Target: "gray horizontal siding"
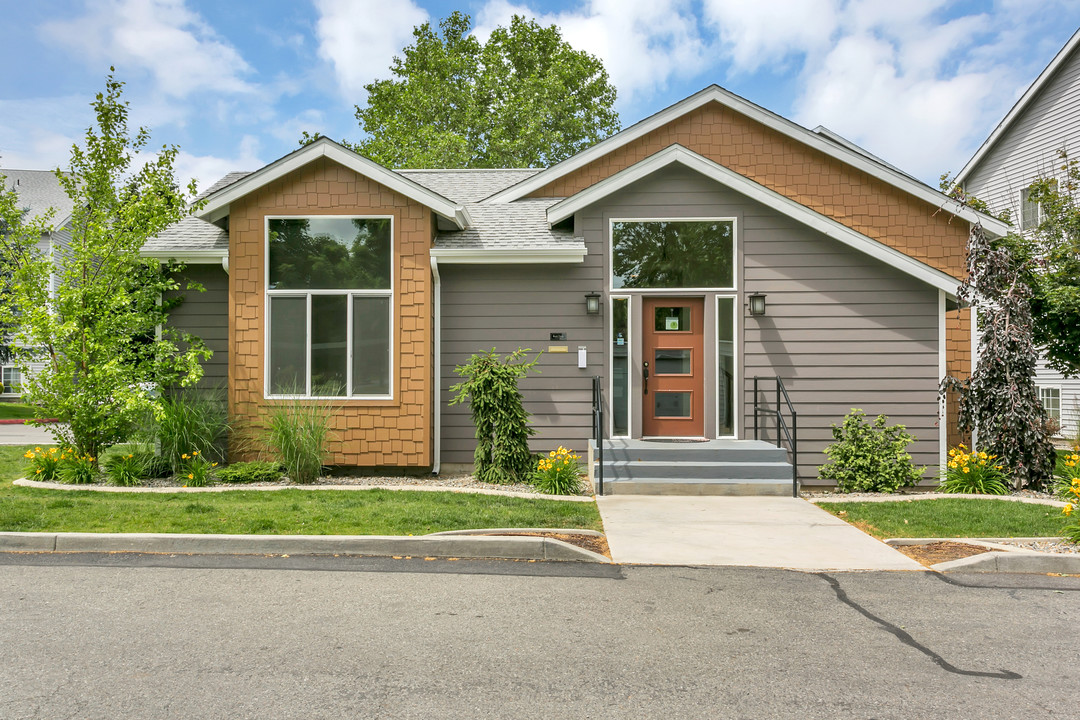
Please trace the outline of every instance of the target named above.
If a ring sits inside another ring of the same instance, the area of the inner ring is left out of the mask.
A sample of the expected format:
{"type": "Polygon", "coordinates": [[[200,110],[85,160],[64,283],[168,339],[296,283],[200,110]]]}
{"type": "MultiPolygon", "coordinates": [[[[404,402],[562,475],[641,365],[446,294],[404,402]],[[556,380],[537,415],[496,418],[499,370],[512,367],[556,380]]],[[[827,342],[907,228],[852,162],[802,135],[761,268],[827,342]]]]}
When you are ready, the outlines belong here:
{"type": "Polygon", "coordinates": [[[228,275],[219,264],[194,264],[186,267],[178,279],[181,290],[167,294],[167,300],[182,295],[183,301],[170,312],[169,325],[176,329],[199,337],[213,353],[212,357],[203,363],[204,374],[199,387],[226,387],[228,377],[228,275]],[[204,292],[184,290],[189,279],[205,288],[204,292]]]}
{"type": "MultiPolygon", "coordinates": [[[[670,169],[640,181],[579,214],[576,221],[591,248],[607,249],[608,222],[613,218],[734,217],[737,223],[739,307],[745,307],[745,293],[766,292],[769,313],[763,318],[740,317],[742,354],[738,362],[744,390],[741,437],[753,436],[752,389],[753,376],[782,376],[798,412],[803,482],[815,482],[817,466],[828,460],[822,451],[831,440],[831,424],[840,423],[850,408],[862,408],[872,417],[884,412],[892,423],[904,424],[919,440],[911,448],[916,464],[934,466],[938,457],[937,399],[938,349],[937,291],[880,261],[815,232],[781,214],[685,169],[670,169]]],[[[769,440],[776,434],[763,416],[760,427],[769,440]]],[[[636,376],[632,393],[641,394],[636,376]]],[[[640,374],[634,361],[632,375],[640,374]]]]}

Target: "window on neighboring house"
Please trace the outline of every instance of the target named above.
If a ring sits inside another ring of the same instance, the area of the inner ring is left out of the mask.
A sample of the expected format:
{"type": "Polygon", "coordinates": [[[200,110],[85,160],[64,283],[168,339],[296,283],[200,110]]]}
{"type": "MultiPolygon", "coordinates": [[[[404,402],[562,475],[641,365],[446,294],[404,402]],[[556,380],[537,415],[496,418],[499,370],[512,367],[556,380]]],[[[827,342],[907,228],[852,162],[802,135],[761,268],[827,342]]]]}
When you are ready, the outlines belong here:
{"type": "Polygon", "coordinates": [[[1043,387],[1039,387],[1039,398],[1043,408],[1049,418],[1060,421],[1061,417],[1060,409],[1061,407],[1061,397],[1059,388],[1043,387]]]}
{"type": "Polygon", "coordinates": [[[382,398],[391,396],[392,260],[392,218],[384,217],[311,216],[267,219],[267,305],[268,309],[267,394],[271,396],[382,398]]]}
{"type": "Polygon", "coordinates": [[[20,373],[18,367],[12,366],[3,366],[0,370],[0,382],[2,382],[2,394],[21,394],[21,382],[20,373]]]}
{"type": "MultiPolygon", "coordinates": [[[[1033,201],[1029,199],[1032,188],[1030,187],[1020,190],[1020,230],[1025,231],[1035,229],[1045,218],[1040,203],[1033,201]]],[[[1051,181],[1051,188],[1056,190],[1056,181],[1051,181]]]]}

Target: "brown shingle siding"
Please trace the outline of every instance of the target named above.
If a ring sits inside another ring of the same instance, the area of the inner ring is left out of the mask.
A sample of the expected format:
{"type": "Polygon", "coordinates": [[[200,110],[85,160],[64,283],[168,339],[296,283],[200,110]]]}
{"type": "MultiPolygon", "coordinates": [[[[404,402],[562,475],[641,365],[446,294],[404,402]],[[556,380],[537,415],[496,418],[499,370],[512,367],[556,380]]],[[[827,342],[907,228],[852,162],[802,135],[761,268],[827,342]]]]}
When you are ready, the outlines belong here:
{"type": "Polygon", "coordinates": [[[321,158],[232,204],[230,215],[231,234],[230,241],[230,347],[234,348],[234,360],[230,365],[230,399],[233,410],[240,422],[255,423],[263,409],[265,308],[264,279],[265,216],[269,215],[318,214],[392,215],[394,228],[395,324],[392,339],[393,400],[355,400],[335,401],[339,407],[331,423],[336,437],[331,443],[330,464],[370,467],[391,466],[423,468],[432,465],[431,425],[431,311],[427,289],[430,278],[427,259],[432,237],[429,209],[327,159],[321,158]]]}

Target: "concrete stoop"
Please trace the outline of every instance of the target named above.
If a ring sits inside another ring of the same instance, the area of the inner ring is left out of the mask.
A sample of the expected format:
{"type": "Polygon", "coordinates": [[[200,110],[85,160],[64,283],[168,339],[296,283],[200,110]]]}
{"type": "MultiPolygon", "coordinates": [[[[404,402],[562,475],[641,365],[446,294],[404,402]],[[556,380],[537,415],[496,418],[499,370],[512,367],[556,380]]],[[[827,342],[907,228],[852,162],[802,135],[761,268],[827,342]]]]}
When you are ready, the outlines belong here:
{"type": "MultiPolygon", "coordinates": [[[[674,441],[617,439],[603,441],[603,474],[605,494],[710,496],[714,495],[745,496],[792,496],[792,467],[787,458],[787,450],[762,441],[737,440],[674,441]]],[[[601,470],[597,449],[592,446],[589,466],[594,476],[601,470]]],[[[593,476],[593,486],[597,487],[597,479],[593,476]]]]}

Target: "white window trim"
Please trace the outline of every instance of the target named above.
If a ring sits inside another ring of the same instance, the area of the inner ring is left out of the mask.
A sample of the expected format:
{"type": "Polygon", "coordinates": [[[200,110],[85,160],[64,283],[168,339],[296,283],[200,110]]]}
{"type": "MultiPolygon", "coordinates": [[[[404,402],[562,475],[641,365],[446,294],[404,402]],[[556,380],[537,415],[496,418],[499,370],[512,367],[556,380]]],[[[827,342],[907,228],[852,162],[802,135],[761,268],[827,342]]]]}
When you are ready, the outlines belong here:
{"type": "Polygon", "coordinates": [[[263,265],[264,269],[264,342],[263,346],[264,398],[269,400],[292,399],[340,401],[393,400],[395,388],[394,377],[398,366],[395,354],[397,330],[395,319],[395,298],[397,294],[396,283],[395,224],[393,215],[368,215],[346,214],[342,215],[299,213],[287,215],[268,215],[264,217],[263,265]],[[269,286],[269,224],[270,220],[306,218],[335,219],[388,219],[390,223],[390,288],[386,290],[339,289],[333,290],[307,290],[293,289],[271,290],[269,286]],[[311,299],[313,295],[342,295],[347,297],[347,331],[346,396],[311,395],[311,299]],[[353,297],[387,297],[389,301],[389,324],[390,336],[387,350],[389,374],[387,394],[349,395],[348,391],[352,389],[353,355],[352,328],[353,297]],[[270,306],[272,297],[306,297],[306,343],[305,394],[272,394],[270,390],[270,306]]]}
{"type": "Polygon", "coordinates": [[[16,397],[21,396],[22,374],[20,367],[13,363],[0,366],[0,395],[7,397],[16,397]],[[20,390],[16,392],[8,392],[3,389],[7,386],[4,380],[4,372],[8,370],[14,370],[19,376],[19,382],[20,390]]]}
{"type": "Polygon", "coordinates": [[[647,294],[674,295],[679,293],[712,292],[737,293],[740,278],[739,263],[738,219],[734,217],[613,217],[608,219],[607,236],[607,253],[606,282],[609,292],[625,294],[647,294]],[[732,285],[728,287],[683,287],[661,288],[616,288],[612,285],[614,280],[613,231],[614,224],[622,222],[732,222],[732,285]]]}

